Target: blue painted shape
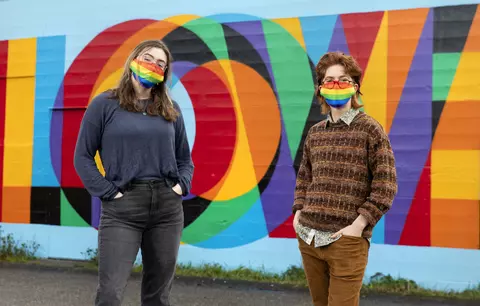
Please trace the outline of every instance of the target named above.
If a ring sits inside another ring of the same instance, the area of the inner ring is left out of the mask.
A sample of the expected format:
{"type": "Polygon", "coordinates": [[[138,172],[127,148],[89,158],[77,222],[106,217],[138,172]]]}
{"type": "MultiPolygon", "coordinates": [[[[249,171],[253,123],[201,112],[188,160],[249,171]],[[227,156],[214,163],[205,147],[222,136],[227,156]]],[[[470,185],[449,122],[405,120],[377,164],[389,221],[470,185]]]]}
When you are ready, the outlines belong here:
{"type": "Polygon", "coordinates": [[[209,239],[196,244],[197,247],[217,249],[220,248],[231,248],[248,244],[264,237],[268,235],[267,228],[263,214],[263,210],[260,198],[252,206],[248,212],[226,229],[218,234],[209,239]]]}
{"type": "Polygon", "coordinates": [[[372,241],[370,242],[374,243],[379,244],[384,244],[385,240],[385,217],[382,217],[377,223],[373,230],[372,241]]]}
{"type": "Polygon", "coordinates": [[[349,54],[349,50],[348,45],[344,31],[343,24],[342,20],[340,15],[337,16],[337,18],[332,37],[328,51],[331,52],[340,51],[346,54],[349,54]]]}
{"type": "Polygon", "coordinates": [[[45,186],[52,187],[59,186],[59,182],[55,174],[52,164],[50,145],[50,127],[52,116],[52,107],[54,106],[58,91],[61,86],[64,74],[65,56],[65,48],[66,40],[65,36],[53,36],[49,37],[41,37],[37,39],[36,87],[35,92],[34,131],[33,158],[32,186],[45,186]]]}
{"type": "Polygon", "coordinates": [[[185,125],[186,132],[190,150],[192,151],[194,143],[196,132],[196,123],[195,114],[192,102],[189,95],[187,91],[181,82],[177,78],[176,74],[172,74],[173,78],[173,86],[171,90],[172,98],[174,100],[179,104],[181,110],[185,125]]]}
{"type": "Polygon", "coordinates": [[[337,21],[337,15],[330,15],[328,16],[319,16],[305,17],[299,18],[301,23],[302,30],[307,51],[308,54],[313,63],[316,64],[322,55],[328,51],[331,39],[334,32],[335,25],[337,21]]]}

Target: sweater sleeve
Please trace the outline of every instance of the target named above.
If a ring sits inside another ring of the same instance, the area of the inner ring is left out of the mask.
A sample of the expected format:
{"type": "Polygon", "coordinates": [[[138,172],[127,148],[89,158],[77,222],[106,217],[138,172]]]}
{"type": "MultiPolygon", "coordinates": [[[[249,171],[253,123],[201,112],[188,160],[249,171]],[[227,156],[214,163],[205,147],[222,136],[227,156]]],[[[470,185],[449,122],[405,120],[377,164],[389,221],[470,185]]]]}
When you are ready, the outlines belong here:
{"type": "Polygon", "coordinates": [[[397,192],[397,180],[394,155],[388,137],[381,126],[379,125],[375,130],[372,136],[369,140],[369,159],[368,157],[369,168],[372,175],[371,190],[366,202],[356,211],[364,216],[372,227],[373,227],[390,208],[397,192]]]}
{"type": "Polygon", "coordinates": [[[194,165],[192,160],[187,136],[184,121],[183,116],[179,107],[177,103],[173,103],[180,114],[175,123],[175,154],[177,166],[179,173],[179,184],[182,189],[183,196],[188,195],[190,191],[194,168],[194,165]]]}
{"type": "Polygon", "coordinates": [[[297,210],[302,210],[303,208],[307,190],[312,181],[312,169],[310,157],[310,141],[309,143],[310,135],[309,131],[305,140],[303,149],[303,153],[301,162],[297,176],[295,189],[294,200],[294,204],[292,208],[293,213],[296,213],[297,210]]]}
{"type": "Polygon", "coordinates": [[[95,159],[96,152],[101,146],[101,141],[103,132],[103,128],[105,124],[104,119],[104,110],[101,104],[105,102],[94,100],[87,109],[82,120],[74,154],[74,166],[87,191],[93,196],[98,197],[104,200],[111,200],[120,191],[117,187],[106,179],[100,172],[96,164],[95,159]]]}

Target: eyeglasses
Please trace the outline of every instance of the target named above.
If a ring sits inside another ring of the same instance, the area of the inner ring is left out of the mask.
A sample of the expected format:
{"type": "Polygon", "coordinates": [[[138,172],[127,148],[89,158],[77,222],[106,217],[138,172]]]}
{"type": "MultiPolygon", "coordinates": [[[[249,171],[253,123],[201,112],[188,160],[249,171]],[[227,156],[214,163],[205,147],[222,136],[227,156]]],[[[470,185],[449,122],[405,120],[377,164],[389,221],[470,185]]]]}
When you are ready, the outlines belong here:
{"type": "Polygon", "coordinates": [[[167,64],[160,60],[160,61],[155,62],[155,60],[150,55],[146,54],[142,56],[142,60],[149,63],[153,63],[155,64],[163,70],[166,70],[167,66],[167,64]]]}
{"type": "Polygon", "coordinates": [[[352,86],[354,82],[349,80],[345,80],[337,81],[332,80],[332,81],[329,80],[324,82],[321,85],[321,87],[323,87],[327,89],[333,89],[335,86],[336,83],[339,89],[344,89],[348,88],[352,86]]]}

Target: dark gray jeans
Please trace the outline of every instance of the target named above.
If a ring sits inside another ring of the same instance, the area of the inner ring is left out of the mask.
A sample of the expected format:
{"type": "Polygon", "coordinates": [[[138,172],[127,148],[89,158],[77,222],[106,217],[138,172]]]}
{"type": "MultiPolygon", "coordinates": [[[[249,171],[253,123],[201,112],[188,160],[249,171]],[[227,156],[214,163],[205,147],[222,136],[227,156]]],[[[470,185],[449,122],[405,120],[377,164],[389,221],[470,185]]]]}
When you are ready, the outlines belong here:
{"type": "Polygon", "coordinates": [[[177,195],[166,182],[162,181],[133,182],[125,191],[121,198],[103,202],[99,230],[99,276],[95,306],[114,306],[121,305],[124,291],[139,249],[142,251],[143,273],[141,295],[141,306],[165,306],[170,305],[169,298],[173,280],[184,220],[181,196],[177,195]]]}

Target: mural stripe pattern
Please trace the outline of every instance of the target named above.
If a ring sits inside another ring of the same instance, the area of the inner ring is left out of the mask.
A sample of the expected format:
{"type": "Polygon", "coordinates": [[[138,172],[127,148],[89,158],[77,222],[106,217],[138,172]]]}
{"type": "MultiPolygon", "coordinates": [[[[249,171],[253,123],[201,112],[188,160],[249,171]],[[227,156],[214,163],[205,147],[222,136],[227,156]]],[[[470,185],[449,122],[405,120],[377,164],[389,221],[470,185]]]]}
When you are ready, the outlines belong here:
{"type": "Polygon", "coordinates": [[[2,206],[2,220],[18,223],[30,223],[30,203],[32,175],[34,107],[35,99],[36,49],[36,38],[9,41],[8,56],[7,79],[5,118],[4,155],[2,206]]]}

